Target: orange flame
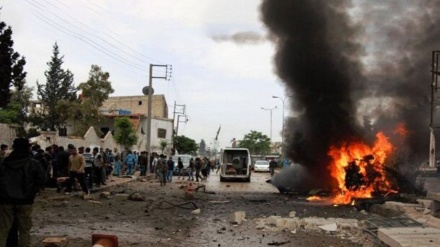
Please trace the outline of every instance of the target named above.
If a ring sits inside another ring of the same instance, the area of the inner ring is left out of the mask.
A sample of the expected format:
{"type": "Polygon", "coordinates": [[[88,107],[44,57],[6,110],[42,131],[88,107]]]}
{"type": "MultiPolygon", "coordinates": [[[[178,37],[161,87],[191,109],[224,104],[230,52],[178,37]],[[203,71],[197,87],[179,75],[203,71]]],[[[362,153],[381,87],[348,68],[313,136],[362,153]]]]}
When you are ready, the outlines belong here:
{"type": "Polygon", "coordinates": [[[357,198],[371,198],[374,191],[378,190],[383,191],[387,191],[391,190],[391,183],[386,180],[384,165],[385,160],[389,154],[393,151],[393,147],[386,136],[380,131],[376,136],[376,141],[372,147],[370,147],[365,144],[359,142],[353,143],[346,143],[338,147],[334,146],[330,147],[328,154],[332,159],[329,169],[332,177],[336,179],[341,193],[333,198],[333,202],[337,204],[348,204],[357,198]],[[360,168],[360,172],[365,178],[367,175],[367,169],[373,169],[379,176],[374,177],[374,181],[370,181],[356,190],[350,190],[345,186],[346,172],[346,167],[355,160],[357,166],[360,168]],[[369,164],[362,159],[368,155],[374,155],[374,160],[369,164]]]}
{"type": "Polygon", "coordinates": [[[406,127],[405,123],[398,123],[395,130],[394,129],[394,134],[397,134],[403,137],[407,137],[408,135],[408,131],[406,127]]]}

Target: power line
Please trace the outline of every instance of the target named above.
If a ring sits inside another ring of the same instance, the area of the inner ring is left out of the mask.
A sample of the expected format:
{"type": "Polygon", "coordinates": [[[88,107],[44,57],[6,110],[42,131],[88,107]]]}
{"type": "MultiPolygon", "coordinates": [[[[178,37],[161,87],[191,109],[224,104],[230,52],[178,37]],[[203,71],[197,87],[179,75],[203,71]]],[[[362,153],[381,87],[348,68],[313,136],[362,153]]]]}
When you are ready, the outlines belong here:
{"type": "MultiPolygon", "coordinates": [[[[127,54],[129,55],[133,58],[139,61],[149,64],[150,62],[144,59],[145,58],[149,59],[156,62],[162,63],[164,63],[153,58],[143,55],[125,44],[122,42],[116,39],[112,36],[106,33],[99,30],[97,30],[82,22],[63,10],[58,6],[47,1],[48,0],[42,0],[44,1],[50,5],[62,11],[64,16],[65,15],[69,17],[69,18],[85,27],[86,28],[92,31],[91,35],[92,35],[103,41],[107,43],[116,49],[117,49],[123,52],[127,52],[128,51],[121,50],[119,47],[115,46],[104,39],[102,39],[95,34],[94,33],[100,32],[106,36],[107,37],[116,42],[124,47],[129,50],[129,52],[133,55],[127,54]]],[[[109,29],[105,27],[104,28],[110,31],[116,35],[118,35],[118,34],[109,29]]],[[[68,6],[63,3],[60,3],[68,8],[70,7],[68,6]]],[[[54,0],[58,2],[60,1],[58,0],[54,0]]],[[[69,24],[73,26],[73,25],[69,23],[69,24]]],[[[95,5],[97,4],[92,3],[95,5]]]]}
{"type": "Polygon", "coordinates": [[[44,19],[45,17],[38,16],[37,14],[33,13],[32,12],[33,15],[50,26],[65,34],[78,39],[87,44],[109,56],[117,61],[125,64],[134,69],[136,69],[146,74],[148,74],[145,69],[141,69],[137,67],[131,66],[133,65],[128,64],[116,57],[111,54],[107,53],[106,51],[102,50],[98,47],[95,46],[91,43],[86,40],[82,39],[81,37],[77,37],[68,32],[67,32],[64,30],[63,30],[54,24],[50,20],[48,21],[44,19]]]}
{"type": "MultiPolygon", "coordinates": [[[[104,47],[87,37],[81,34],[66,28],[50,19],[46,17],[40,11],[36,11],[39,15],[33,14],[39,19],[60,31],[70,36],[74,37],[91,46],[97,50],[111,57],[117,61],[142,71],[145,73],[145,66],[135,63],[122,57],[108,49],[104,47]]],[[[34,3],[27,0],[25,1],[37,8],[41,8],[34,3]]],[[[66,21],[59,17],[58,18],[66,21]]]]}
{"type": "MultiPolygon", "coordinates": [[[[125,61],[127,63],[129,63],[142,69],[146,69],[144,68],[148,65],[142,65],[134,62],[122,57],[108,49],[100,45],[91,39],[79,33],[73,31],[69,29],[70,30],[66,30],[69,31],[79,36],[84,37],[84,39],[86,39],[90,42],[94,43],[95,46],[98,46],[107,51],[107,52],[119,57],[125,61]]],[[[64,22],[72,27],[77,29],[81,32],[83,32],[83,30],[72,24],[67,21],[51,11],[47,11],[50,13],[60,20],[64,22]]],[[[114,48],[119,50],[122,51],[117,47],[110,43],[105,40],[101,39],[103,41],[108,44],[114,48]]],[[[28,0],[26,0],[27,2],[36,7],[40,9],[42,8],[40,7],[39,7],[34,4],[28,0]]],[[[66,28],[57,23],[56,25],[58,25],[62,27],[60,28],[66,29],[66,28]]],[[[96,36],[99,40],[101,38],[96,35],[92,34],[92,36],[96,36]]],[[[52,20],[45,18],[52,22],[52,20]]]]}

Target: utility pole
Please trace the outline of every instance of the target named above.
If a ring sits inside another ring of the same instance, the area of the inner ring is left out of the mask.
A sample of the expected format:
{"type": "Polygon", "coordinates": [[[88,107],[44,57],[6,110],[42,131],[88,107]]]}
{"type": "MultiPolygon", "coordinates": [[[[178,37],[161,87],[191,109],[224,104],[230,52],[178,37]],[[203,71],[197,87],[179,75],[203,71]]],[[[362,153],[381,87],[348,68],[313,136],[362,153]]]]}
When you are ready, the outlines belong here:
{"type": "Polygon", "coordinates": [[[186,115],[178,115],[177,120],[176,132],[176,136],[178,135],[179,123],[179,122],[185,122],[185,124],[188,120],[188,119],[186,115]],[[180,119],[181,116],[185,117],[186,118],[182,121],[180,119]]]}
{"type": "MultiPolygon", "coordinates": [[[[176,114],[181,115],[185,115],[186,109],[186,105],[177,105],[175,101],[174,103],[173,120],[173,128],[174,128],[174,124],[176,116],[176,114]],[[181,107],[181,110],[179,111],[178,112],[177,107],[181,107]]],[[[175,132],[176,137],[177,135],[177,129],[174,129],[175,132]]],[[[178,125],[178,120],[177,122],[177,127],[178,125]]]]}
{"type": "Polygon", "coordinates": [[[186,117],[185,113],[186,109],[186,105],[177,105],[175,100],[174,104],[173,117],[173,138],[172,142],[173,146],[173,155],[175,151],[175,146],[176,142],[175,141],[178,134],[179,118],[181,115],[185,115],[186,117]],[[178,114],[177,125],[176,129],[175,126],[175,122],[176,114],[178,114]],[[177,107],[181,107],[181,111],[179,111],[178,112],[177,107]]]}
{"type": "Polygon", "coordinates": [[[153,79],[159,79],[170,80],[172,69],[171,65],[164,65],[150,64],[149,69],[149,84],[147,89],[145,90],[146,87],[144,87],[143,93],[148,96],[147,127],[147,160],[147,167],[150,167],[151,147],[151,131],[152,109],[152,100],[153,90],[154,92],[152,85],[153,79]],[[153,73],[153,68],[155,67],[162,67],[166,69],[165,72],[165,76],[154,76],[153,73]]]}
{"type": "Polygon", "coordinates": [[[436,93],[438,89],[438,76],[440,75],[439,64],[440,51],[433,51],[432,54],[432,67],[431,74],[432,72],[431,89],[431,100],[430,133],[430,139],[429,162],[429,166],[434,168],[436,164],[435,151],[436,144],[435,143],[434,129],[438,127],[434,126],[434,121],[435,109],[437,105],[436,102],[436,93]]]}

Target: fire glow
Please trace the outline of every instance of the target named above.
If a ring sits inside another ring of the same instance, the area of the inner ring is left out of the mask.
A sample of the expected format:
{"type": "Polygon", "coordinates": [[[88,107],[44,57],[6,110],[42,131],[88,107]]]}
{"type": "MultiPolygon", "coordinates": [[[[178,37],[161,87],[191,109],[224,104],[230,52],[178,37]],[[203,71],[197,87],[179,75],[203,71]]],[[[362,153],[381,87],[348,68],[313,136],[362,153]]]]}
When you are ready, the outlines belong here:
{"type": "Polygon", "coordinates": [[[336,204],[349,204],[358,198],[371,198],[373,193],[379,191],[387,192],[392,190],[392,186],[386,177],[384,164],[387,157],[392,153],[394,148],[385,135],[380,131],[376,136],[376,140],[372,148],[363,143],[346,143],[338,147],[334,146],[330,147],[328,154],[332,159],[329,169],[332,177],[336,178],[339,189],[339,193],[331,201],[336,204]],[[356,168],[362,182],[361,184],[351,184],[348,180],[347,171],[350,171],[350,166],[356,168]]]}

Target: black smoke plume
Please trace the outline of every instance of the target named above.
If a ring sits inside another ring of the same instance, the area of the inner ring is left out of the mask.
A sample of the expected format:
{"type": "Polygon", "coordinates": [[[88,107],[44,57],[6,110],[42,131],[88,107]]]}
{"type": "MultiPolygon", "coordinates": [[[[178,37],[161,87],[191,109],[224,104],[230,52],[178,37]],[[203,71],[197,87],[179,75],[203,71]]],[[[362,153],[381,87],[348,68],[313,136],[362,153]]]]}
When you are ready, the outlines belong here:
{"type": "Polygon", "coordinates": [[[433,0],[421,0],[417,1],[405,0],[359,0],[355,1],[343,0],[263,0],[261,7],[262,19],[276,44],[277,49],[274,59],[276,73],[285,84],[287,94],[293,95],[291,107],[296,115],[286,121],[285,142],[285,152],[293,161],[306,167],[314,176],[320,186],[330,186],[332,180],[327,169],[330,160],[327,154],[330,146],[334,145],[338,146],[350,141],[363,141],[369,144],[376,131],[383,131],[393,140],[393,144],[405,152],[407,160],[405,165],[414,166],[427,158],[429,151],[430,88],[431,51],[440,49],[440,2],[433,0]],[[404,123],[409,131],[404,143],[393,131],[398,123],[404,123]]]}

